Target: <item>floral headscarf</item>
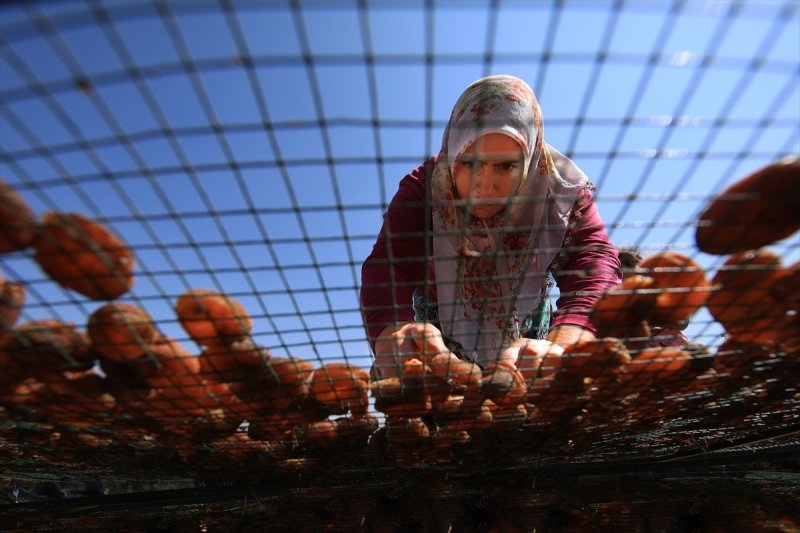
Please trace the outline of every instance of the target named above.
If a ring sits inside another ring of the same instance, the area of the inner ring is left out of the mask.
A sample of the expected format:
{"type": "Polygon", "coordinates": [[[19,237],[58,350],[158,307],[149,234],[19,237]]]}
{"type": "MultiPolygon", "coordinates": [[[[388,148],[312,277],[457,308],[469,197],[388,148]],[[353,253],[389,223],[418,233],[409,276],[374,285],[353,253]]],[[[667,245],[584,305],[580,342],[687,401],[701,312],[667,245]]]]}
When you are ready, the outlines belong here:
{"type": "Polygon", "coordinates": [[[455,105],[444,133],[441,152],[433,171],[431,188],[434,253],[440,324],[445,335],[461,344],[471,358],[484,365],[495,360],[502,349],[519,336],[519,321],[540,304],[543,285],[547,282],[548,268],[561,248],[573,206],[581,190],[590,186],[588,179],[574,163],[544,142],[542,113],[533,91],[522,79],[499,74],[477,80],[464,91],[455,105]],[[516,140],[523,149],[524,162],[522,180],[506,208],[491,219],[480,219],[470,216],[466,199],[458,199],[453,178],[453,168],[460,155],[481,136],[488,133],[503,133],[516,140]]]}

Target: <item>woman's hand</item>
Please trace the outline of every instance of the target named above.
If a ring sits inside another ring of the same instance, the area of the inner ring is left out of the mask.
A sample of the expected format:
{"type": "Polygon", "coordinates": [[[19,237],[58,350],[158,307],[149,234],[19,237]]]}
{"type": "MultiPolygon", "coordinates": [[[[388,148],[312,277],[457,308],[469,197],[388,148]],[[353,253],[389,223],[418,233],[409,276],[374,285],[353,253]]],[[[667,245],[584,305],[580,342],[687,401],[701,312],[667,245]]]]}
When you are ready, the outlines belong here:
{"type": "Polygon", "coordinates": [[[430,323],[403,323],[398,325],[388,327],[382,330],[375,343],[375,365],[378,375],[383,378],[399,376],[403,365],[408,359],[415,358],[427,363],[437,355],[450,352],[444,342],[441,331],[430,323]]]}
{"type": "Polygon", "coordinates": [[[548,333],[547,340],[563,347],[580,342],[595,340],[596,338],[595,334],[587,328],[575,325],[566,324],[553,327],[548,333]]]}
{"type": "Polygon", "coordinates": [[[528,339],[524,338],[516,341],[502,351],[498,360],[515,366],[523,376],[526,383],[530,384],[544,372],[551,373],[547,371],[554,367],[552,359],[562,356],[564,350],[561,346],[548,340],[528,339]],[[546,359],[551,359],[549,363],[546,359]]]}
{"type": "Polygon", "coordinates": [[[438,376],[443,382],[452,382],[469,388],[478,386],[481,376],[480,367],[473,363],[461,360],[447,348],[440,330],[429,323],[406,323],[385,328],[375,342],[375,363],[374,368],[378,378],[402,377],[404,364],[411,359],[418,359],[424,363],[433,376],[438,376]]]}

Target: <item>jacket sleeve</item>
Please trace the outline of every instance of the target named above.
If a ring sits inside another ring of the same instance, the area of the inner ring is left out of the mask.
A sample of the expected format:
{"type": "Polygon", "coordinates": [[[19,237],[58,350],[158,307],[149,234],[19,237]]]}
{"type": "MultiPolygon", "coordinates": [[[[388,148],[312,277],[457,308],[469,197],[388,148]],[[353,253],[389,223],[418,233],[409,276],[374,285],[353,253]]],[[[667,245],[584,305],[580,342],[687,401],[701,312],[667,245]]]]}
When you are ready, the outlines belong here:
{"type": "Polygon", "coordinates": [[[428,240],[426,208],[425,165],[421,165],[401,180],[397,191],[384,214],[382,227],[370,254],[362,264],[360,296],[362,314],[370,345],[374,348],[375,337],[387,326],[401,322],[414,322],[412,302],[414,290],[424,287],[426,262],[426,247],[428,240]]]}
{"type": "Polygon", "coordinates": [[[590,324],[589,314],[594,304],[605,291],[621,282],[621,266],[616,248],[611,242],[591,191],[586,189],[576,202],[562,250],[553,265],[553,274],[559,289],[559,296],[552,326],[568,324],[582,326],[595,332],[595,328],[590,324]]]}

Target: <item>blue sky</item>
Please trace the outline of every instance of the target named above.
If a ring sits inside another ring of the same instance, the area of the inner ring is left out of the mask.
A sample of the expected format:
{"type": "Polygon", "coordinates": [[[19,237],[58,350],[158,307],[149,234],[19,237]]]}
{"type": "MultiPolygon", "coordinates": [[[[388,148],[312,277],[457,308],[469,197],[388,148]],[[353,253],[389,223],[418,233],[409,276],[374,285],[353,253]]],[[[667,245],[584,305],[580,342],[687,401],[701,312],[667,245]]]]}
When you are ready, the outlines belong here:
{"type": "MultiPolygon", "coordinates": [[[[102,0],[4,4],[0,9],[0,175],[15,186],[36,211],[76,211],[106,222],[135,248],[139,265],[134,290],[123,298],[148,309],[166,333],[185,339],[171,308],[178,294],[191,287],[215,288],[239,299],[255,319],[256,338],[275,352],[316,360],[345,359],[368,367],[369,353],[360,320],[357,295],[361,260],[368,254],[399,178],[439,147],[442,127],[458,94],[475,78],[504,72],[525,78],[538,94],[544,112],[546,141],[574,159],[597,185],[600,208],[615,243],[640,246],[646,254],[668,248],[693,256],[712,273],[724,259],[696,251],[692,224],[705,202],[731,182],[783,156],[800,152],[800,5],[796,0],[625,1],[585,0],[547,1],[363,1],[190,1],[160,2],[102,0]],[[89,91],[78,90],[76,80],[88,81],[89,91]]],[[[80,323],[99,305],[51,283],[25,252],[0,256],[0,266],[8,278],[26,280],[30,292],[22,320],[55,317],[80,323]]],[[[688,330],[692,339],[711,345],[719,340],[720,328],[701,310],[688,330]]],[[[800,259],[797,234],[774,246],[788,263],[800,259]]]]}

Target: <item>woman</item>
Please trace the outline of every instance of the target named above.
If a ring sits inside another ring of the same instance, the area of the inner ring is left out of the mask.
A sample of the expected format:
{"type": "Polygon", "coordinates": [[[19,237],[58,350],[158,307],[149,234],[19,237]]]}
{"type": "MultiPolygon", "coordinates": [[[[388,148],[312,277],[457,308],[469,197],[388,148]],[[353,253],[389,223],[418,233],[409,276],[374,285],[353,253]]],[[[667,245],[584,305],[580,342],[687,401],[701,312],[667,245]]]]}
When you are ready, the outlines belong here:
{"type": "Polygon", "coordinates": [[[592,195],[593,186],[578,166],[544,142],[542,115],[534,93],[522,79],[501,75],[479,79],[461,93],[444,132],[441,152],[403,178],[385,214],[384,223],[373,249],[362,268],[361,302],[366,327],[375,356],[375,369],[380,377],[396,376],[404,359],[426,353],[452,352],[452,358],[474,362],[484,367],[505,358],[516,361],[518,355],[559,355],[564,345],[595,338],[587,315],[597,297],[622,279],[617,251],[609,240],[592,195]],[[549,285],[553,279],[561,290],[556,312],[550,317],[549,285]],[[545,339],[527,343],[523,338],[545,339]]]}

